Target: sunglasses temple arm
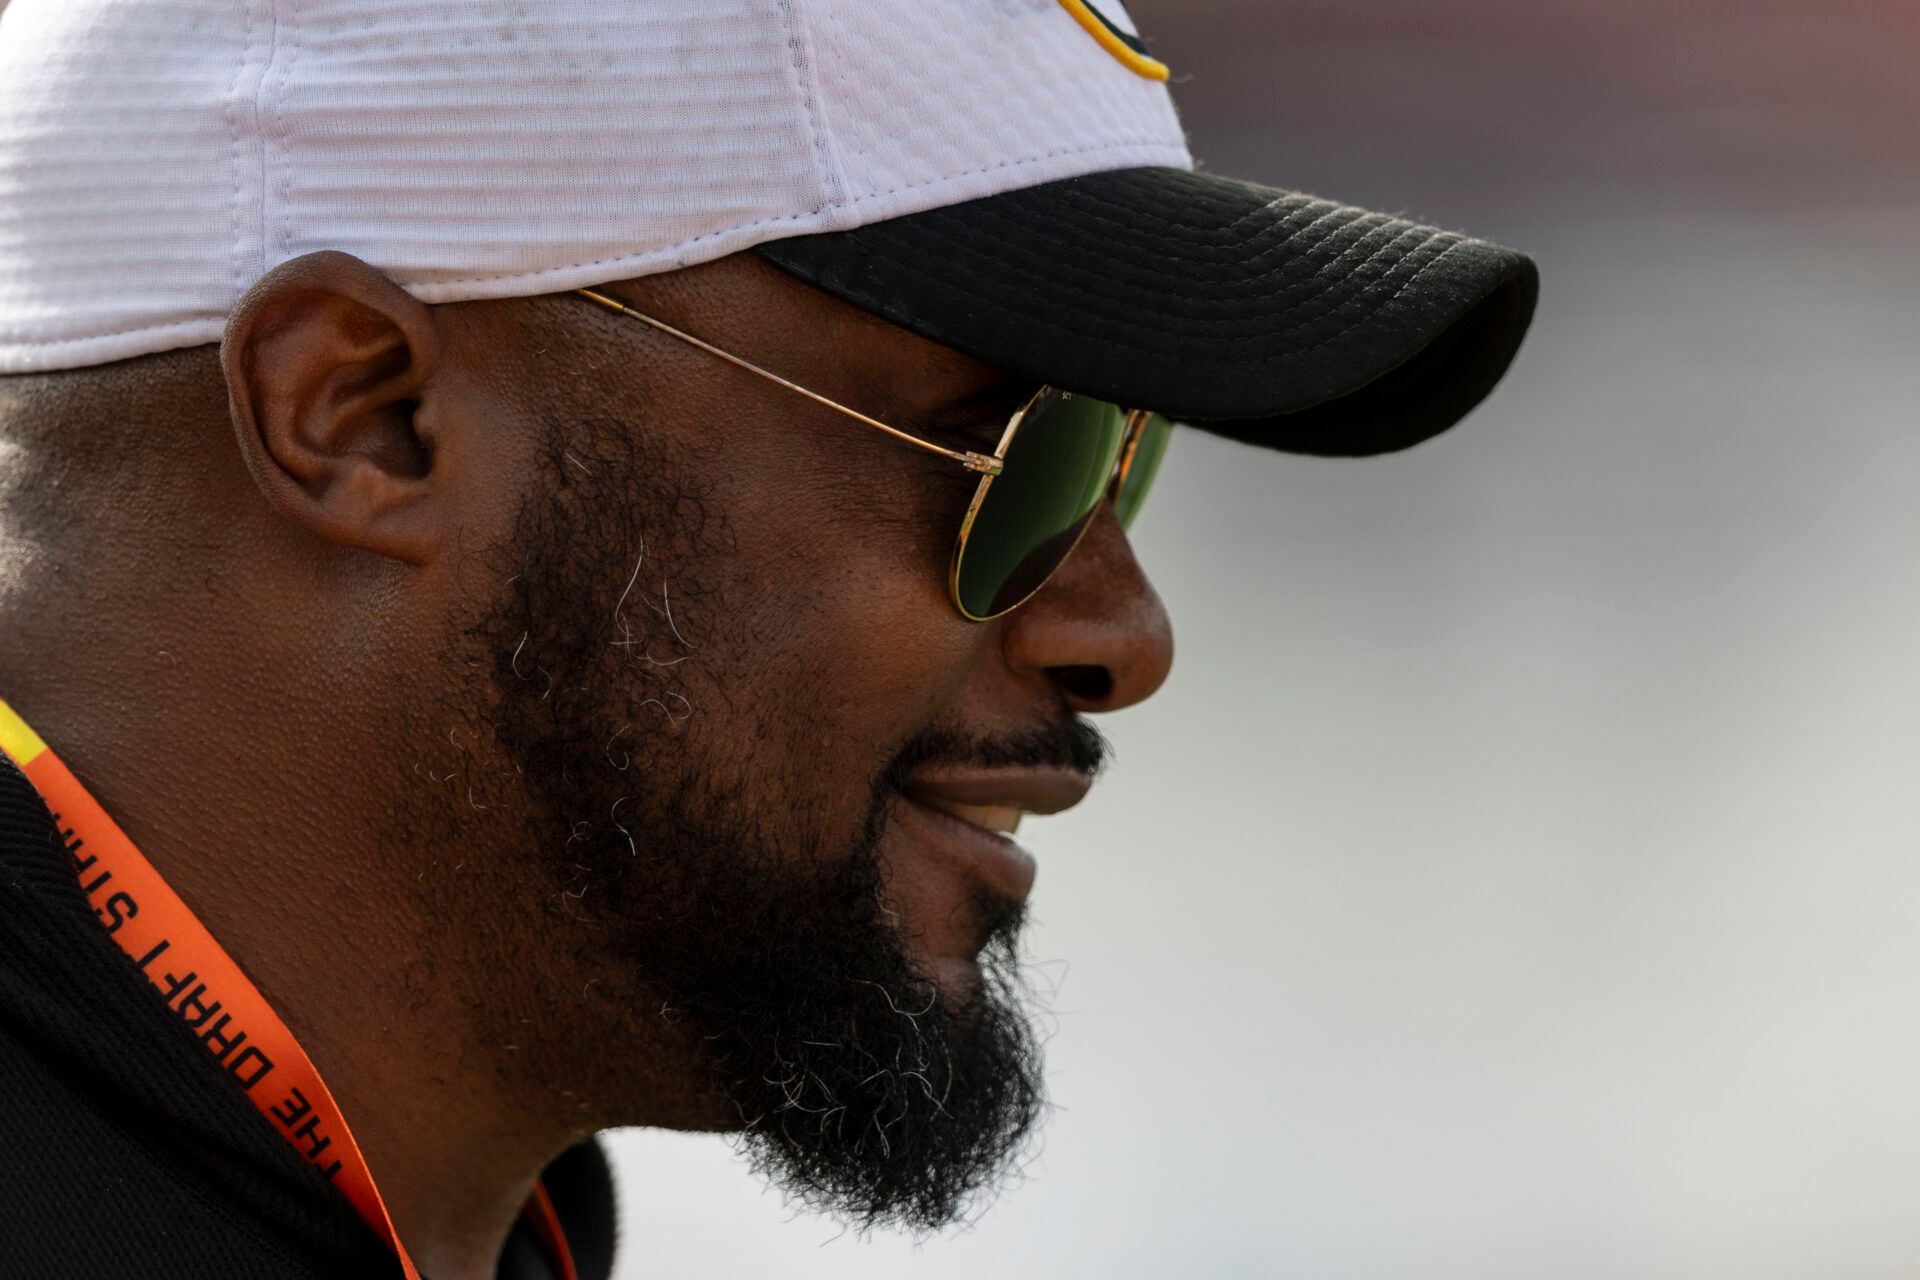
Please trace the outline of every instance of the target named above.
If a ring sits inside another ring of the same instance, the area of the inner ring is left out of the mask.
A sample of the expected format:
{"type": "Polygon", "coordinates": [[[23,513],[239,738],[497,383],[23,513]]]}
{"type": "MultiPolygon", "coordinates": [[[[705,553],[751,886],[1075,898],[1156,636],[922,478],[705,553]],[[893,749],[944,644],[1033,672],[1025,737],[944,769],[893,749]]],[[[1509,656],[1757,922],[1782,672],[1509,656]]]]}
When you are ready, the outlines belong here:
{"type": "Polygon", "coordinates": [[[961,463],[970,470],[987,475],[998,475],[1004,466],[999,458],[974,452],[952,450],[888,425],[797,384],[666,323],[591,289],[579,289],[578,293],[607,309],[639,321],[657,330],[806,398],[920,449],[961,463]]]}
{"type": "Polygon", "coordinates": [[[1143,435],[1145,422],[1152,416],[1150,411],[1128,410],[1123,441],[1108,488],[1107,501],[1116,501],[1129,473],[1143,435]]]}

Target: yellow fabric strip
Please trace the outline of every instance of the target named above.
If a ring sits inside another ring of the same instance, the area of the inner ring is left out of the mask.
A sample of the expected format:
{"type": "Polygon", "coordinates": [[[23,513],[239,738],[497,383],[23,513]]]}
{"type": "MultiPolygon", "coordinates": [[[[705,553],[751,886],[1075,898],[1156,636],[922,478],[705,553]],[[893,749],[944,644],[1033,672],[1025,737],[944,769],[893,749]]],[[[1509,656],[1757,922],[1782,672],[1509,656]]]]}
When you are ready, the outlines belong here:
{"type": "Polygon", "coordinates": [[[1170,78],[1170,69],[1167,65],[1137,52],[1117,36],[1098,15],[1091,10],[1084,0],[1060,0],[1062,5],[1099,44],[1130,70],[1148,79],[1163,82],[1170,78]]]}
{"type": "Polygon", "coordinates": [[[0,749],[23,769],[48,749],[46,744],[4,701],[0,701],[0,749]]]}

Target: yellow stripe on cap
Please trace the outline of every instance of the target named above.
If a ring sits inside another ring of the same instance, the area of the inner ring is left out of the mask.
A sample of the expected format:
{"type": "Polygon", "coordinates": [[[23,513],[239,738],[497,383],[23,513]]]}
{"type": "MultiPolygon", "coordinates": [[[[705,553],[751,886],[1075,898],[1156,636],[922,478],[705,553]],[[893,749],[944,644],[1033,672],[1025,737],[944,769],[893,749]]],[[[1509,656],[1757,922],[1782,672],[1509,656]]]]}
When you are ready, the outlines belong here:
{"type": "Polygon", "coordinates": [[[47,745],[4,701],[0,701],[0,749],[23,769],[48,750],[47,745]]]}
{"type": "Polygon", "coordinates": [[[1062,5],[1099,44],[1130,70],[1148,79],[1163,82],[1170,78],[1170,68],[1165,64],[1141,53],[1131,47],[1083,0],[1060,0],[1062,5]]]}

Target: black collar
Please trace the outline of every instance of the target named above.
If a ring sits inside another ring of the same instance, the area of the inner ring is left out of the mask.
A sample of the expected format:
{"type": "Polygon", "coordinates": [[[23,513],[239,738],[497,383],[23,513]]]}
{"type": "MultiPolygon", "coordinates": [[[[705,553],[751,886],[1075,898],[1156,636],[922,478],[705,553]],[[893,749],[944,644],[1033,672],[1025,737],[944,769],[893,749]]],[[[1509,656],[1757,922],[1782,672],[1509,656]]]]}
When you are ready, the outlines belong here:
{"type": "MultiPolygon", "coordinates": [[[[99,1215],[122,1214],[129,1239],[164,1238],[191,1252],[199,1240],[260,1241],[263,1264],[277,1257],[298,1258],[305,1274],[375,1276],[399,1272],[392,1256],[318,1172],[278,1136],[161,1002],[94,918],[50,814],[24,776],[0,754],[0,1092],[15,1080],[38,1100],[31,1112],[8,1115],[0,1125],[16,1142],[0,1151],[0,1187],[40,1170],[75,1187],[69,1207],[56,1186],[38,1192],[54,1219],[72,1216],[72,1249],[60,1274],[92,1275],[99,1215]],[[151,1202],[185,1204],[197,1222],[157,1223],[144,1235],[140,1186],[169,1183],[151,1202]],[[55,1155],[35,1149],[42,1143],[66,1145],[68,1127],[109,1135],[55,1155]],[[84,1188],[90,1183],[126,1188],[122,1203],[103,1205],[84,1188]]],[[[582,1280],[609,1280],[615,1235],[615,1199],[604,1153],[592,1140],[565,1152],[543,1175],[582,1280]]],[[[502,1257],[499,1280],[555,1280],[529,1230],[518,1224],[502,1257]]],[[[149,1269],[146,1259],[122,1257],[120,1263],[155,1275],[228,1273],[187,1256],[149,1269]]],[[[61,1222],[42,1220],[49,1240],[60,1236],[61,1222]]]]}

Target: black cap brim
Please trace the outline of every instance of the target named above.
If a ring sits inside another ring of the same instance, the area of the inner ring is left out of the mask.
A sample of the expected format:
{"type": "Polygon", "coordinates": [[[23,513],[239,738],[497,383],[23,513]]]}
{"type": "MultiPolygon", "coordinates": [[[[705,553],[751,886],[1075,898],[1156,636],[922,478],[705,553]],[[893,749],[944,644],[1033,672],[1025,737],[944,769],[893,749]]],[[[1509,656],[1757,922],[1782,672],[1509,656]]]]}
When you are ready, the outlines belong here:
{"type": "Polygon", "coordinates": [[[842,231],[777,240],[757,247],[762,257],[817,288],[932,340],[1061,388],[1144,409],[1250,443],[1306,454],[1357,456],[1401,450],[1447,429],[1486,397],[1510,364],[1530,321],[1539,287],[1533,262],[1512,249],[1305,195],[1175,169],[1139,168],[1061,180],[842,231]]]}

